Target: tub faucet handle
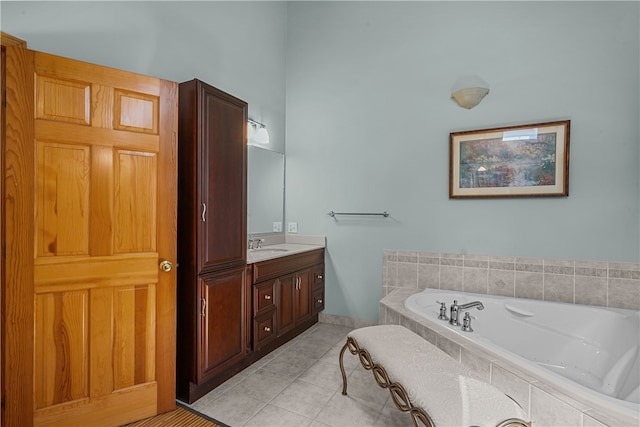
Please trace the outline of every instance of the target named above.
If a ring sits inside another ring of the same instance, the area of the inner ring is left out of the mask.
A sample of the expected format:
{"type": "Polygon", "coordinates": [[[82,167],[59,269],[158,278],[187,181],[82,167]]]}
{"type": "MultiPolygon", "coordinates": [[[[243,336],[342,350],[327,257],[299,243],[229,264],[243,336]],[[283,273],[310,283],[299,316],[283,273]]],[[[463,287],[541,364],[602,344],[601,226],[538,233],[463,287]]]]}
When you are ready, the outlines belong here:
{"type": "Polygon", "coordinates": [[[463,317],[463,322],[462,331],[467,332],[473,332],[473,330],[471,327],[471,317],[469,312],[465,312],[464,319],[463,317]]]}
{"type": "Polygon", "coordinates": [[[457,300],[454,300],[453,303],[450,308],[450,315],[449,324],[453,325],[454,326],[459,326],[460,324],[458,320],[459,308],[458,303],[457,305],[457,300]]]}
{"type": "Polygon", "coordinates": [[[445,302],[441,302],[440,311],[440,313],[438,317],[439,320],[447,320],[449,319],[446,314],[447,311],[446,304],[445,302]]]}

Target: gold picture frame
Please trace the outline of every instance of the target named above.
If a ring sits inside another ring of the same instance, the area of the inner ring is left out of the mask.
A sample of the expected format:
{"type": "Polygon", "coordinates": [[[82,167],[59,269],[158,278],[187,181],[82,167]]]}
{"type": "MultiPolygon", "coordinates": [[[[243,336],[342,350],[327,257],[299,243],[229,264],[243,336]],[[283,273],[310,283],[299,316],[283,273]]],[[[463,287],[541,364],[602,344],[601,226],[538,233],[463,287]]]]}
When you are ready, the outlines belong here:
{"type": "Polygon", "coordinates": [[[569,154],[570,120],[557,121],[478,130],[454,132],[450,133],[450,161],[449,198],[528,197],[566,197],[569,193],[569,154]]]}

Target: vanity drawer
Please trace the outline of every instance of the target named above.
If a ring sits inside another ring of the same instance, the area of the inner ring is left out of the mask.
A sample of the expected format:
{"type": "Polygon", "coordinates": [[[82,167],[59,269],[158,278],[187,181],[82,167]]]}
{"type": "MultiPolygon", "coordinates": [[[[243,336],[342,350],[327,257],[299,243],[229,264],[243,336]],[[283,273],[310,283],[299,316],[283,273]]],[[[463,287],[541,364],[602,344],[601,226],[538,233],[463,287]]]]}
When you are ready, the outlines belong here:
{"type": "Polygon", "coordinates": [[[275,328],[276,320],[276,310],[270,310],[272,311],[256,317],[255,316],[254,325],[254,351],[258,350],[271,341],[276,338],[275,328]]]}
{"type": "Polygon", "coordinates": [[[313,292],[312,297],[312,313],[315,314],[319,313],[320,311],[324,310],[325,306],[325,301],[324,303],[325,298],[324,293],[324,286],[323,286],[318,290],[313,292]]]}
{"type": "Polygon", "coordinates": [[[274,285],[278,278],[274,281],[269,281],[261,283],[254,285],[254,309],[253,307],[254,314],[258,314],[272,309],[274,308],[274,285]]]}
{"type": "Polygon", "coordinates": [[[317,291],[324,287],[324,263],[313,267],[311,271],[312,277],[312,291],[317,291]]]}

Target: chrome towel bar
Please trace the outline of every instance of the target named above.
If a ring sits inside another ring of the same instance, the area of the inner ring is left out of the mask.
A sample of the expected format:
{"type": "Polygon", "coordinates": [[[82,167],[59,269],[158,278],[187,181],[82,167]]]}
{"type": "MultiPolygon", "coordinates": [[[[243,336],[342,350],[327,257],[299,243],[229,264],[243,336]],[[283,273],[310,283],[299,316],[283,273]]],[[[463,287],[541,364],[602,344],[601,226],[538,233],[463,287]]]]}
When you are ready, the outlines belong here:
{"type": "Polygon", "coordinates": [[[389,217],[390,214],[386,211],[385,211],[381,213],[367,213],[345,212],[337,212],[331,211],[327,213],[330,217],[334,218],[338,215],[353,216],[378,216],[389,217]]]}

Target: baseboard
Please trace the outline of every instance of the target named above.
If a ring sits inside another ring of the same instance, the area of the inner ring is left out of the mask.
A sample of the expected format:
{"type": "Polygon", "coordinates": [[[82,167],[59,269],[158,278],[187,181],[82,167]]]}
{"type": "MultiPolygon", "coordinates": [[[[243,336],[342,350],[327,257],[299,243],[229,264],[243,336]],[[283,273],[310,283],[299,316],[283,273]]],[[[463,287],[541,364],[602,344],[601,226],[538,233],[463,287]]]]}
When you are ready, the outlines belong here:
{"type": "Polygon", "coordinates": [[[364,319],[360,319],[344,316],[328,314],[321,312],[319,314],[319,322],[349,327],[355,329],[363,327],[377,325],[379,322],[364,319]]]}

